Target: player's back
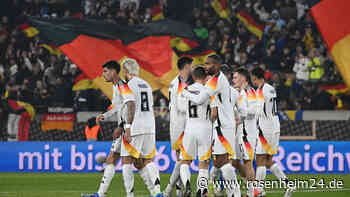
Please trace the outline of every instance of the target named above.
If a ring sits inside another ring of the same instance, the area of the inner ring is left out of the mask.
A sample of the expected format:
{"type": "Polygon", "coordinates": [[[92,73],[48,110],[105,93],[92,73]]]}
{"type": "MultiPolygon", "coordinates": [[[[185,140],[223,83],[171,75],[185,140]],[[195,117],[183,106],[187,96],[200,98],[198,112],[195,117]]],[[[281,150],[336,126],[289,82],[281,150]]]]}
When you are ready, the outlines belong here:
{"type": "MultiPolygon", "coordinates": [[[[186,99],[185,104],[187,106],[186,115],[187,120],[187,124],[209,124],[210,110],[209,101],[210,103],[209,99],[201,104],[197,104],[193,102],[190,100],[186,99]]],[[[188,91],[194,94],[200,94],[201,91],[205,91],[204,85],[203,85],[199,83],[194,83],[188,87],[188,91]]]]}
{"type": "Polygon", "coordinates": [[[135,97],[135,101],[136,107],[134,119],[132,127],[133,133],[132,131],[132,135],[135,135],[149,133],[155,133],[155,120],[153,106],[153,100],[152,89],[148,83],[142,79],[137,77],[133,77],[128,83],[128,85],[133,93],[135,97]]]}
{"type": "Polygon", "coordinates": [[[232,98],[231,93],[231,87],[226,77],[223,73],[219,72],[216,76],[214,76],[207,82],[206,86],[210,89],[214,91],[215,91],[215,95],[218,105],[218,113],[217,124],[221,126],[223,128],[234,128],[235,126],[234,112],[233,110],[231,98],[232,98]]]}
{"type": "Polygon", "coordinates": [[[277,96],[276,91],[274,87],[266,83],[265,82],[263,86],[262,87],[257,89],[257,102],[264,102],[263,106],[263,110],[262,112],[258,114],[257,119],[258,117],[259,124],[262,130],[268,132],[280,132],[280,125],[277,112],[277,96]]]}

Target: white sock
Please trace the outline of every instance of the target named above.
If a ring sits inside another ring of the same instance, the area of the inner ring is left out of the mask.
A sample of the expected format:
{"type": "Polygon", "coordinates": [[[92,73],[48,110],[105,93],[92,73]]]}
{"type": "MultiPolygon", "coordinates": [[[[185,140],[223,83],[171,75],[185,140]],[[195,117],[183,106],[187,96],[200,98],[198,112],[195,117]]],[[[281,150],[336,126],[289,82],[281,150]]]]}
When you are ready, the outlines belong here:
{"type": "Polygon", "coordinates": [[[101,181],[98,192],[98,194],[100,197],[104,197],[105,196],[108,189],[111,181],[114,176],[115,172],[115,166],[113,164],[110,164],[106,165],[104,170],[104,174],[101,181]]]}
{"type": "Polygon", "coordinates": [[[237,179],[233,166],[229,163],[228,163],[224,165],[219,169],[221,169],[224,181],[228,184],[226,190],[227,197],[228,196],[241,196],[240,187],[237,181],[237,179]]]}
{"type": "Polygon", "coordinates": [[[186,183],[189,182],[190,182],[191,175],[190,170],[190,168],[188,164],[181,164],[180,169],[180,176],[183,184],[186,188],[186,183]]]}
{"type": "Polygon", "coordinates": [[[160,182],[159,171],[157,167],[154,163],[155,162],[151,162],[149,163],[144,167],[147,168],[149,177],[152,184],[154,188],[153,190],[155,194],[161,193],[160,190],[160,182]]]}
{"type": "Polygon", "coordinates": [[[252,181],[248,181],[247,184],[247,196],[250,197],[254,197],[254,183],[252,181]]]}
{"type": "Polygon", "coordinates": [[[170,187],[173,188],[175,184],[176,184],[179,179],[180,175],[180,168],[181,164],[180,161],[176,161],[173,172],[172,172],[169,182],[170,187]]]}
{"type": "Polygon", "coordinates": [[[124,182],[125,189],[128,197],[131,196],[129,197],[133,196],[134,184],[134,179],[133,168],[132,164],[123,164],[122,169],[123,178],[124,182]]]}
{"type": "Polygon", "coordinates": [[[208,170],[203,169],[199,169],[197,180],[197,193],[199,189],[202,195],[203,194],[203,190],[204,192],[205,188],[208,193],[208,181],[209,175],[208,170]]]}
{"type": "Polygon", "coordinates": [[[178,179],[176,183],[176,196],[182,196],[182,192],[181,188],[182,182],[180,176],[180,166],[179,169],[179,175],[178,179]]]}
{"type": "Polygon", "coordinates": [[[148,171],[144,168],[140,170],[139,169],[139,173],[141,177],[145,184],[146,184],[147,188],[151,194],[152,196],[153,194],[154,185],[152,183],[148,174],[148,171]]]}
{"type": "Polygon", "coordinates": [[[210,170],[210,180],[213,184],[214,183],[214,179],[215,181],[218,176],[219,174],[219,169],[214,166],[212,166],[212,168],[210,170]]]}
{"type": "Polygon", "coordinates": [[[262,187],[259,186],[263,186],[263,184],[260,184],[259,181],[264,181],[266,177],[266,167],[264,166],[258,166],[256,170],[256,179],[258,182],[257,187],[260,192],[263,191],[264,188],[262,187]]]}
{"type": "Polygon", "coordinates": [[[285,174],[279,167],[277,164],[278,163],[274,163],[270,168],[271,173],[278,179],[280,180],[284,180],[288,178],[286,176],[285,174]]]}

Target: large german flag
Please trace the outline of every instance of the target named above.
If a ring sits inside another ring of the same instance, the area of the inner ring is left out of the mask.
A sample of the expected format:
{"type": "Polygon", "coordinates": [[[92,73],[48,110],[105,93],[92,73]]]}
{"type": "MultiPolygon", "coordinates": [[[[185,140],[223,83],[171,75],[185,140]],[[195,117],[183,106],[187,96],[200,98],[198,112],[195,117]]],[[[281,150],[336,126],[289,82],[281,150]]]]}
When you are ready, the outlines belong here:
{"type": "Polygon", "coordinates": [[[72,88],[73,91],[77,91],[89,89],[94,88],[93,81],[88,78],[84,73],[79,74],[76,78],[75,78],[73,87],[72,88]]]}
{"type": "Polygon", "coordinates": [[[39,36],[56,46],[64,53],[91,79],[98,85],[109,98],[112,98],[112,85],[106,83],[101,76],[102,72],[101,65],[110,60],[115,60],[120,62],[127,57],[136,59],[140,65],[140,76],[144,79],[148,81],[154,90],[160,90],[167,96],[168,86],[177,73],[176,62],[178,58],[177,54],[172,49],[170,42],[173,36],[195,40],[194,34],[192,29],[189,25],[166,19],[147,24],[129,26],[116,24],[112,24],[100,21],[84,19],[83,20],[71,18],[69,19],[43,19],[32,17],[29,19],[30,23],[40,31],[39,36]]]}
{"type": "Polygon", "coordinates": [[[350,14],[349,10],[350,6],[350,0],[324,0],[311,8],[311,12],[326,43],[330,52],[333,57],[338,69],[341,73],[344,80],[348,87],[350,87],[350,27],[350,14]]]}

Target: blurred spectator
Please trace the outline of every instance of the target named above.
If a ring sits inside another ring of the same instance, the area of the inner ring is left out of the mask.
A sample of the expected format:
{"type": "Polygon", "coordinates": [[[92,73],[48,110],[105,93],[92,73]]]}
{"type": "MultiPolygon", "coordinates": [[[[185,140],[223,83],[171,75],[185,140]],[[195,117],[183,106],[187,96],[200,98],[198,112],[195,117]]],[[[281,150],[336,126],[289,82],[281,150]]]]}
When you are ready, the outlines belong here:
{"type": "Polygon", "coordinates": [[[304,53],[300,53],[296,58],[296,62],[294,65],[293,70],[296,74],[296,78],[300,84],[304,83],[304,82],[309,80],[309,64],[310,60],[304,53]]]}
{"type": "Polygon", "coordinates": [[[308,65],[310,72],[310,80],[314,81],[315,82],[319,81],[323,76],[324,74],[324,69],[322,65],[322,61],[323,59],[321,58],[319,53],[316,48],[312,48],[309,54],[310,61],[309,61],[308,65]]]}
{"type": "Polygon", "coordinates": [[[198,37],[204,39],[208,38],[208,31],[204,26],[203,28],[201,20],[198,19],[196,22],[196,28],[195,26],[194,31],[198,37]]]}

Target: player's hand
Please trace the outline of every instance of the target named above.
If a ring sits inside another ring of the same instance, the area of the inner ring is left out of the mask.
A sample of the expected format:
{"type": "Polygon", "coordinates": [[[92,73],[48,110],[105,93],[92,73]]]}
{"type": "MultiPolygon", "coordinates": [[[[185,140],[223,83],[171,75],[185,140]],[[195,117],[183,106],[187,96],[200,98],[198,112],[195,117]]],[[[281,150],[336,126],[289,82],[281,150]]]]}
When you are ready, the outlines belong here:
{"type": "Polygon", "coordinates": [[[122,132],[122,129],[120,127],[116,127],[118,128],[115,128],[113,134],[112,135],[113,139],[115,139],[119,138],[122,132]]]}
{"type": "Polygon", "coordinates": [[[104,119],[104,118],[103,114],[99,114],[96,118],[96,124],[100,125],[100,121],[104,119]]]}
{"type": "Polygon", "coordinates": [[[125,129],[124,138],[127,143],[129,143],[131,142],[131,139],[130,128],[127,128],[125,129]]]}

